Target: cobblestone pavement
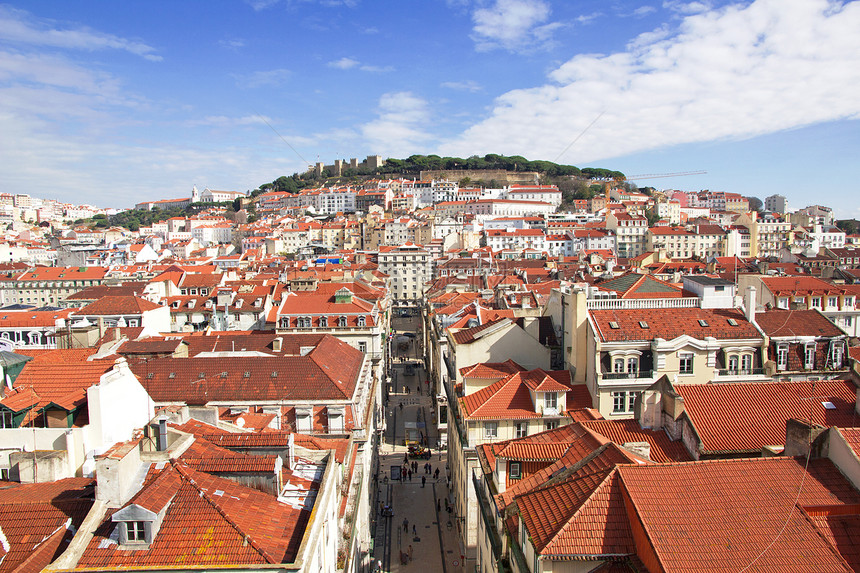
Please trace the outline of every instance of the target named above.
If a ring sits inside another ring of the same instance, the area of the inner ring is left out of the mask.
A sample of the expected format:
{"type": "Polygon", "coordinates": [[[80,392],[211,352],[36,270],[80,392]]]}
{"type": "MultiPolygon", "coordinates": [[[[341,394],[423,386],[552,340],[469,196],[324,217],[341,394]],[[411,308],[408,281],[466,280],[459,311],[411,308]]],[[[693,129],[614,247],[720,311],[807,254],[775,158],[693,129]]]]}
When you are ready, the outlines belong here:
{"type": "Polygon", "coordinates": [[[374,536],[374,562],[382,564],[382,571],[391,572],[419,571],[453,573],[463,573],[461,549],[456,527],[446,510],[446,499],[450,493],[447,484],[446,453],[431,447],[431,459],[409,459],[407,463],[417,462],[417,472],[413,472],[411,480],[400,476],[407,450],[405,443],[407,424],[421,432],[432,447],[438,443],[438,433],[434,422],[433,399],[427,395],[426,373],[416,358],[418,341],[410,343],[406,352],[395,351],[392,367],[394,383],[386,410],[386,429],[379,455],[379,478],[376,494],[376,520],[374,536]],[[415,366],[415,375],[405,376],[406,362],[399,361],[403,356],[415,366]],[[382,516],[382,509],[386,504],[392,508],[393,516],[382,516]],[[431,464],[430,474],[425,473],[424,463],[431,464]],[[434,477],[438,468],[439,478],[434,477]]]}

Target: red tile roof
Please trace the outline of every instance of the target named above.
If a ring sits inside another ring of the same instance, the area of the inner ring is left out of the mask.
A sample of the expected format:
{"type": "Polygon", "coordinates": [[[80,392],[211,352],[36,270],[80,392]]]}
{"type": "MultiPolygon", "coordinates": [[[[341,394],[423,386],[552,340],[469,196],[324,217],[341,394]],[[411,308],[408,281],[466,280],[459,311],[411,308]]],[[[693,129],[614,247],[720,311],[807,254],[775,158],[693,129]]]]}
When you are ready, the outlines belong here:
{"type": "Polygon", "coordinates": [[[848,380],[823,380],[814,382],[806,381],[788,382],[675,385],[675,391],[683,397],[685,409],[701,441],[703,453],[732,452],[758,452],[763,446],[784,445],[786,421],[792,418],[810,421],[823,426],[854,427],[860,425],[860,420],[855,413],[857,386],[848,380]],[[823,404],[831,403],[836,408],[830,409],[823,404]]]}
{"type": "Polygon", "coordinates": [[[32,484],[20,484],[9,482],[0,482],[0,531],[3,537],[0,546],[0,573],[37,573],[58,557],[67,547],[75,531],[79,528],[93,504],[94,490],[94,480],[87,478],[68,478],[53,482],[32,484]]]}
{"type": "Polygon", "coordinates": [[[180,462],[173,462],[128,503],[158,505],[166,498],[167,509],[159,530],[146,551],[124,551],[109,537],[116,526],[108,516],[96,530],[95,534],[78,562],[78,567],[126,568],[182,565],[186,567],[290,563],[295,559],[310,514],[308,510],[280,502],[274,497],[231,481],[194,470],[180,462]],[[147,489],[159,490],[151,495],[147,489]]]}
{"type": "Polygon", "coordinates": [[[690,461],[692,458],[680,440],[671,440],[664,430],[655,430],[643,429],[637,420],[630,419],[624,420],[591,420],[579,422],[585,427],[605,437],[619,445],[636,442],[647,442],[650,447],[650,459],[656,462],[685,461],[690,461]]]}
{"type": "MultiPolygon", "coordinates": [[[[264,357],[233,356],[228,358],[158,358],[130,365],[151,397],[157,402],[182,402],[190,404],[204,404],[211,401],[312,400],[328,399],[341,400],[352,400],[365,355],[347,344],[329,335],[323,335],[311,351],[304,356],[297,355],[264,357]]],[[[283,336],[285,343],[291,337],[283,336]]]]}
{"type": "Polygon", "coordinates": [[[826,337],[837,337],[845,335],[843,331],[817,310],[792,310],[775,309],[757,313],[755,317],[756,322],[765,334],[771,337],[786,337],[803,336],[826,337]]]}
{"type": "Polygon", "coordinates": [[[631,504],[631,525],[649,546],[655,560],[649,567],[667,571],[741,571],[747,569],[753,571],[851,571],[839,555],[798,508],[814,506],[842,506],[860,503],[860,495],[828,459],[811,460],[805,473],[805,459],[785,458],[759,458],[640,466],[622,466],[617,469],[631,504]]]}
{"type": "Polygon", "coordinates": [[[561,470],[567,477],[561,481],[555,481],[514,498],[522,519],[535,547],[542,555],[568,559],[574,556],[620,556],[634,553],[633,537],[628,526],[628,518],[621,492],[621,485],[616,468],[618,464],[632,463],[632,459],[614,443],[602,447],[599,454],[574,469],[561,470]]]}
{"type": "Polygon", "coordinates": [[[106,316],[130,314],[141,314],[146,311],[161,308],[161,306],[150,301],[134,296],[105,296],[82,308],[75,311],[75,316],[106,316]]]}
{"type": "Polygon", "coordinates": [[[481,363],[470,366],[460,368],[460,373],[463,378],[500,379],[505,377],[510,374],[526,370],[514,361],[510,359],[501,363],[481,363]]]}
{"type": "Polygon", "coordinates": [[[673,340],[683,335],[687,335],[700,340],[710,337],[718,339],[750,339],[761,340],[761,335],[755,327],[747,321],[742,312],[731,309],[679,308],[675,309],[593,310],[589,312],[602,342],[623,341],[649,341],[659,337],[668,340],[673,340]],[[708,326],[704,326],[699,321],[703,321],[708,326]],[[736,323],[732,326],[730,319],[736,323]]]}

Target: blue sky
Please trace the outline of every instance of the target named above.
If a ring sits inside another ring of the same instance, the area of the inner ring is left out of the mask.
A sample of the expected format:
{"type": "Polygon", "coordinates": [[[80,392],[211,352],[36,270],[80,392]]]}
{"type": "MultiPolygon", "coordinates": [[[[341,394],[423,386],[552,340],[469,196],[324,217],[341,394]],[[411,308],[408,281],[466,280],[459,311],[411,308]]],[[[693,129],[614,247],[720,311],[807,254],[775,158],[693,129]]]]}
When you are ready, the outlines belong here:
{"type": "Polygon", "coordinates": [[[122,208],[144,199],[188,196],[191,186],[243,191],[306,168],[308,163],[376,154],[403,158],[415,153],[465,156],[495,153],[620,170],[630,175],[705,170],[704,175],[637,181],[663,188],[724,190],[762,198],[780,192],[794,208],[818,203],[833,206],[840,217],[860,217],[860,2],[817,0],[694,1],[406,0],[308,0],[69,2],[31,0],[0,5],[0,191],[122,208]]]}

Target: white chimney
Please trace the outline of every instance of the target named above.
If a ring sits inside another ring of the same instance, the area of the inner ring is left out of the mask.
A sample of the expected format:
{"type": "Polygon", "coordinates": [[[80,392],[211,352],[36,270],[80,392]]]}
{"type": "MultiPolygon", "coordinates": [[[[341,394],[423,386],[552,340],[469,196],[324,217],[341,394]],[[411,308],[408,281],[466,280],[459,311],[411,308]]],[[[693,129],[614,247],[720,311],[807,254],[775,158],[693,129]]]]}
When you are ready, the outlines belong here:
{"type": "Polygon", "coordinates": [[[745,302],[745,315],[747,320],[751,323],[755,323],[756,305],[756,290],[754,286],[751,285],[747,287],[745,302]]]}

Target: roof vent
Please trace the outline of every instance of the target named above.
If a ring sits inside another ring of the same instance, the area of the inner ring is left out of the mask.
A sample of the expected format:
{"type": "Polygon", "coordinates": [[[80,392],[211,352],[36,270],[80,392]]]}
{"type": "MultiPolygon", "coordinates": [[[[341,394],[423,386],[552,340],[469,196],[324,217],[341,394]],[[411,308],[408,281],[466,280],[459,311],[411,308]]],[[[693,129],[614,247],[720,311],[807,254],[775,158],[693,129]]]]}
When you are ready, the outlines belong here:
{"type": "Polygon", "coordinates": [[[251,371],[245,371],[243,377],[246,378],[250,378],[251,373],[249,372],[251,371]]]}
{"type": "Polygon", "coordinates": [[[200,372],[198,375],[198,379],[203,379],[205,378],[205,374],[204,372],[200,372]]]}
{"type": "Polygon", "coordinates": [[[278,372],[277,371],[273,371],[271,374],[272,379],[273,378],[276,378],[278,376],[278,372]]]}
{"type": "Polygon", "coordinates": [[[168,378],[170,379],[174,379],[176,376],[175,372],[170,372],[168,378]]]}

